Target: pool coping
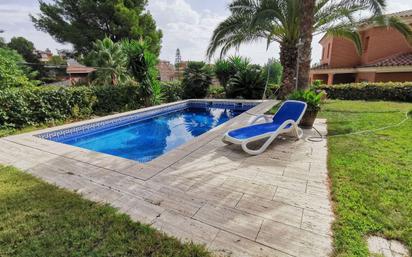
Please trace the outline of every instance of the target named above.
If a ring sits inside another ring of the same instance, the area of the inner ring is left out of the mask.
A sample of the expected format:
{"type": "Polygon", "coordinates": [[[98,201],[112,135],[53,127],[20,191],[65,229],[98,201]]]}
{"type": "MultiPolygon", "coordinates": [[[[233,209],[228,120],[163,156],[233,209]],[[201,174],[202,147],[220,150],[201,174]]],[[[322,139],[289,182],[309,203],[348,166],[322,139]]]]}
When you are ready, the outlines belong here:
{"type": "Polygon", "coordinates": [[[56,155],[75,160],[79,162],[90,164],[99,168],[105,169],[138,179],[145,181],[155,176],[172,165],[208,143],[218,137],[223,136],[224,132],[230,128],[244,125],[245,117],[251,119],[256,115],[263,114],[280,101],[274,100],[213,99],[189,99],[185,100],[149,107],[127,112],[120,113],[67,124],[3,138],[5,140],[56,155]],[[121,157],[111,155],[97,152],[78,147],[41,138],[38,135],[79,126],[105,121],[116,118],[145,112],[191,102],[191,101],[202,102],[227,103],[230,102],[256,104],[256,106],[199,136],[172,150],[146,163],[142,163],[121,157]]]}

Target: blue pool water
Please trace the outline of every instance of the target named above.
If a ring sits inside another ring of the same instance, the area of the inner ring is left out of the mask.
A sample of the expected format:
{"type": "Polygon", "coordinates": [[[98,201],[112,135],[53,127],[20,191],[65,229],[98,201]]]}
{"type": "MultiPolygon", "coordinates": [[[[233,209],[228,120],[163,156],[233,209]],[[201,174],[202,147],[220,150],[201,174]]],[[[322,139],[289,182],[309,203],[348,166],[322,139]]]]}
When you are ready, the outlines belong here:
{"type": "Polygon", "coordinates": [[[123,126],[85,135],[79,135],[75,137],[62,139],[52,139],[52,140],[71,145],[95,151],[113,155],[141,162],[147,162],[179,146],[242,113],[245,110],[235,110],[227,108],[200,108],[189,107],[185,109],[165,114],[128,124],[123,126]]]}

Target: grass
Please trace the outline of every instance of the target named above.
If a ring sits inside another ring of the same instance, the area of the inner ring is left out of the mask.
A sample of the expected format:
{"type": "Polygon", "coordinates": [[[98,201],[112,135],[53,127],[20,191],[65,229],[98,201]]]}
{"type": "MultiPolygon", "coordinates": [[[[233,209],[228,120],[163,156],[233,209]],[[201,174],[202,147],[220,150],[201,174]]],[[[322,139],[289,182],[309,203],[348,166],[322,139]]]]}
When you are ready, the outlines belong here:
{"type": "Polygon", "coordinates": [[[192,244],[183,244],[174,238],[168,237],[147,226],[131,221],[128,216],[120,214],[113,208],[86,200],[75,194],[43,182],[27,174],[10,167],[0,167],[0,256],[4,257],[13,256],[46,256],[50,257],[73,256],[79,257],[88,256],[173,256],[179,257],[184,256],[197,257],[210,256],[203,247],[192,244]]]}
{"type": "Polygon", "coordinates": [[[405,112],[412,110],[412,103],[345,101],[329,101],[324,105],[320,116],[328,119],[328,129],[330,137],[328,138],[329,156],[328,164],[332,185],[332,193],[337,219],[333,226],[334,234],[335,256],[369,256],[365,240],[368,235],[380,235],[390,239],[396,239],[404,243],[412,251],[412,118],[399,127],[358,135],[335,136],[363,130],[374,129],[400,122],[405,116],[405,112]]]}

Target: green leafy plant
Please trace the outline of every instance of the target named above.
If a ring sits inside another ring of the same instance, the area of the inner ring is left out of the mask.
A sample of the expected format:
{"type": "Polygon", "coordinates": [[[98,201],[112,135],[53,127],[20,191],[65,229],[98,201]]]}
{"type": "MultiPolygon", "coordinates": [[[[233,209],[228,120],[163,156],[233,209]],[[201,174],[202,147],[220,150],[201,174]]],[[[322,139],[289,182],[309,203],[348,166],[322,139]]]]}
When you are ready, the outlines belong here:
{"type": "Polygon", "coordinates": [[[157,61],[157,57],[153,53],[149,51],[148,45],[143,41],[125,40],[121,42],[128,59],[128,64],[127,64],[130,75],[132,75],[135,80],[140,83],[140,87],[139,91],[145,102],[145,106],[149,106],[153,104],[157,104],[161,102],[162,96],[158,79],[158,72],[156,68],[157,61]]]}
{"type": "Polygon", "coordinates": [[[213,72],[209,65],[207,65],[203,62],[189,62],[187,67],[184,72],[182,84],[183,88],[183,98],[187,99],[192,98],[205,98],[207,94],[209,87],[212,83],[212,78],[213,72]]]}
{"type": "Polygon", "coordinates": [[[233,98],[256,99],[261,99],[263,95],[266,83],[265,77],[263,75],[262,71],[259,67],[249,66],[248,68],[238,71],[230,80],[228,84],[227,91],[227,98],[233,98]]]}
{"type": "Polygon", "coordinates": [[[118,85],[130,79],[127,68],[128,59],[126,54],[123,50],[122,44],[113,42],[111,39],[106,37],[102,40],[97,40],[94,44],[94,49],[88,57],[92,65],[98,67],[96,73],[96,78],[93,82],[93,84],[98,85],[118,85]]]}
{"type": "Polygon", "coordinates": [[[297,100],[302,101],[307,103],[307,110],[310,111],[319,111],[321,107],[323,92],[318,93],[312,90],[298,90],[289,95],[288,99],[293,100],[297,100]]]}
{"type": "Polygon", "coordinates": [[[169,102],[173,102],[177,101],[182,100],[183,96],[183,90],[182,85],[180,81],[170,81],[166,82],[161,82],[160,87],[162,94],[164,98],[164,101],[169,102]]]}
{"type": "Polygon", "coordinates": [[[215,87],[210,87],[208,91],[208,98],[223,99],[226,97],[225,90],[223,87],[217,87],[213,86],[215,87]]]}
{"type": "Polygon", "coordinates": [[[250,64],[250,60],[247,58],[242,57],[238,56],[232,56],[227,59],[221,59],[217,61],[216,62],[214,66],[214,72],[222,87],[224,88],[225,92],[228,85],[230,79],[239,71],[246,69],[250,64]]]}
{"type": "Polygon", "coordinates": [[[85,118],[95,114],[99,115],[103,114],[133,110],[142,107],[143,103],[138,90],[138,85],[133,84],[114,87],[110,85],[87,87],[81,86],[65,88],[59,87],[28,87],[0,89],[0,128],[22,128],[27,126],[60,121],[71,119],[85,118]]]}
{"type": "Polygon", "coordinates": [[[0,89],[4,88],[32,86],[38,83],[36,81],[30,80],[25,71],[19,64],[24,61],[22,57],[15,51],[10,49],[0,48],[0,89]]]}
{"type": "Polygon", "coordinates": [[[319,90],[325,91],[329,99],[356,100],[370,100],[368,101],[376,100],[397,101],[408,102],[412,102],[412,83],[410,82],[400,83],[402,82],[388,82],[386,83],[352,83],[348,84],[328,85],[324,85],[316,87],[318,91],[319,90]]]}

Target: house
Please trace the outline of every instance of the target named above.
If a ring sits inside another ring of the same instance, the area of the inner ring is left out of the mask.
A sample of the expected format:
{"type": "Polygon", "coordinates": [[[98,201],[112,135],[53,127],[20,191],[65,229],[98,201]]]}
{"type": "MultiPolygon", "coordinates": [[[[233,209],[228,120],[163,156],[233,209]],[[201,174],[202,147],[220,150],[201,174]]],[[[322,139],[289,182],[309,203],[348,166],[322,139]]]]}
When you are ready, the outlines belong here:
{"type": "Polygon", "coordinates": [[[157,64],[157,68],[159,72],[159,77],[161,81],[172,81],[176,79],[176,71],[174,65],[173,65],[168,61],[162,60],[157,64]]]}
{"type": "Polygon", "coordinates": [[[96,70],[97,69],[90,67],[89,67],[82,65],[75,60],[73,59],[68,59],[67,61],[67,65],[66,72],[69,76],[70,84],[73,85],[81,83],[86,83],[87,85],[90,81],[90,76],[88,76],[96,70]]]}
{"type": "Polygon", "coordinates": [[[51,60],[51,59],[53,55],[53,54],[50,49],[47,48],[45,51],[38,50],[34,50],[34,52],[38,57],[39,61],[43,63],[46,63],[51,60]]]}
{"type": "MultiPolygon", "coordinates": [[[[324,36],[319,43],[323,46],[322,56],[319,64],[315,65],[311,70],[311,81],[317,80],[321,80],[329,85],[342,83],[361,82],[389,82],[387,81],[399,82],[412,81],[412,47],[404,37],[397,31],[391,28],[373,27],[367,25],[363,25],[358,28],[360,32],[363,45],[363,53],[359,56],[353,43],[347,39],[335,37],[324,36]]],[[[400,18],[412,26],[412,10],[389,14],[400,18]]]]}

